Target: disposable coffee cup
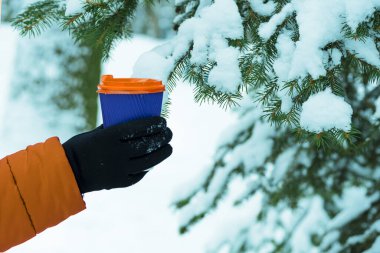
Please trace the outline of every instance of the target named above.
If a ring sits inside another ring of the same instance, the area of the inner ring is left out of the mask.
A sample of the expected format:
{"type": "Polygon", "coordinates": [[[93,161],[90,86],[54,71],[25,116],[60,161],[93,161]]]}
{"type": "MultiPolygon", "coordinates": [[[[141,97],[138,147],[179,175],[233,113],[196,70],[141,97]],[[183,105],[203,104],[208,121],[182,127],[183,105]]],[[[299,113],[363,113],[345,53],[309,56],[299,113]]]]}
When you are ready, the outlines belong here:
{"type": "Polygon", "coordinates": [[[160,116],[162,108],[163,92],[165,91],[165,87],[160,80],[137,78],[115,78],[111,75],[103,75],[97,91],[99,94],[101,105],[103,120],[103,125],[105,128],[122,123],[141,118],[156,116],[160,116]]]}

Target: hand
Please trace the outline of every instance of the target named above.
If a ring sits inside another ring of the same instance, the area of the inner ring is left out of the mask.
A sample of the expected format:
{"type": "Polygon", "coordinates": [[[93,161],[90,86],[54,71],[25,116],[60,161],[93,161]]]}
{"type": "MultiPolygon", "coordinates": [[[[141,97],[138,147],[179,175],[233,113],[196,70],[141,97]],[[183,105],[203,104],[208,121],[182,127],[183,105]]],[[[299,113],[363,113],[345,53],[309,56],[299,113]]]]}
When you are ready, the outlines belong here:
{"type": "Polygon", "coordinates": [[[158,117],[153,117],[133,121],[115,126],[110,127],[105,129],[101,126],[91,131],[75,136],[63,144],[66,155],[72,168],[80,190],[82,194],[88,192],[106,189],[118,188],[131,186],[141,180],[146,174],[148,169],[158,164],[170,156],[172,152],[172,147],[168,144],[172,138],[172,134],[171,129],[167,128],[165,119],[158,117]]]}

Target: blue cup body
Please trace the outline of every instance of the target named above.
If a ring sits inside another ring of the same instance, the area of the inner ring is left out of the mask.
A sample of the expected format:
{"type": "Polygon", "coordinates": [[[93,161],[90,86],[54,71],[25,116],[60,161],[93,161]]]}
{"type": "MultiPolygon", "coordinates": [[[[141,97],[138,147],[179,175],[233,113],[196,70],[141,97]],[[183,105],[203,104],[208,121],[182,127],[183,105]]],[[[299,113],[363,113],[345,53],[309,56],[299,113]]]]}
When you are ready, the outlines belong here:
{"type": "Polygon", "coordinates": [[[105,128],[122,123],[141,118],[156,116],[160,116],[161,114],[163,95],[163,91],[158,93],[138,94],[109,94],[99,93],[102,111],[103,121],[103,125],[105,128]]]}

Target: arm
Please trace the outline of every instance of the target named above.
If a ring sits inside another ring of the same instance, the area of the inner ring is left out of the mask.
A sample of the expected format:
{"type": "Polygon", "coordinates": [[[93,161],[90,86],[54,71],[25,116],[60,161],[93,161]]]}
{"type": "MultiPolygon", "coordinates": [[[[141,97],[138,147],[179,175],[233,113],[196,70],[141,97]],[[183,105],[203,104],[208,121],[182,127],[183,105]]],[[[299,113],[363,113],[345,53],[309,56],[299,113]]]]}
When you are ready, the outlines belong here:
{"type": "Polygon", "coordinates": [[[59,141],[57,137],[48,139],[46,142],[30,146],[26,149],[4,158],[0,162],[0,251],[4,251],[33,237],[47,228],[56,225],[70,216],[75,214],[85,209],[85,204],[81,196],[72,170],[59,141]]]}
{"type": "Polygon", "coordinates": [[[147,174],[148,169],[158,164],[170,156],[173,148],[168,144],[173,136],[170,129],[166,127],[166,121],[158,116],[134,121],[104,129],[103,127],[75,136],[62,145],[56,137],[48,139],[45,143],[39,143],[0,160],[0,252],[26,241],[48,228],[85,209],[85,204],[81,195],[87,192],[131,186],[141,180],[147,174]]]}

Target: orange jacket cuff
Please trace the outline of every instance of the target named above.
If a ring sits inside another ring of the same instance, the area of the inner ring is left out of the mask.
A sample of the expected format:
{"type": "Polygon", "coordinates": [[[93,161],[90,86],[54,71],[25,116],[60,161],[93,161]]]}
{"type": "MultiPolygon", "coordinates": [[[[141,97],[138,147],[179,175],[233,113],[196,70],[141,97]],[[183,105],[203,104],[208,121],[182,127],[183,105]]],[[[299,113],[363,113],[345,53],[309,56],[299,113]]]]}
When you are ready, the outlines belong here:
{"type": "MultiPolygon", "coordinates": [[[[6,164],[0,167],[1,172],[8,167],[13,181],[13,187],[8,187],[17,190],[19,194],[18,198],[15,197],[11,202],[21,202],[24,211],[35,234],[39,233],[49,227],[56,225],[71,216],[85,209],[85,205],[78,187],[73,173],[62,146],[57,137],[49,138],[46,142],[30,146],[25,150],[20,151],[1,160],[6,160],[6,164]]],[[[22,229],[14,229],[20,231],[13,231],[21,238],[23,233],[25,233],[25,240],[30,239],[30,231],[25,226],[25,231],[22,229]]],[[[3,205],[1,208],[0,219],[16,219],[19,217],[2,217],[3,205]]],[[[19,207],[14,206],[13,208],[20,212],[19,207]]],[[[1,244],[0,242],[0,251],[4,250],[1,244]]],[[[2,231],[2,225],[0,221],[0,231],[2,231]]],[[[0,200],[0,205],[4,204],[2,200],[0,200]]],[[[0,184],[4,181],[0,178],[0,184]]],[[[13,244],[7,246],[14,246],[13,244]]]]}

